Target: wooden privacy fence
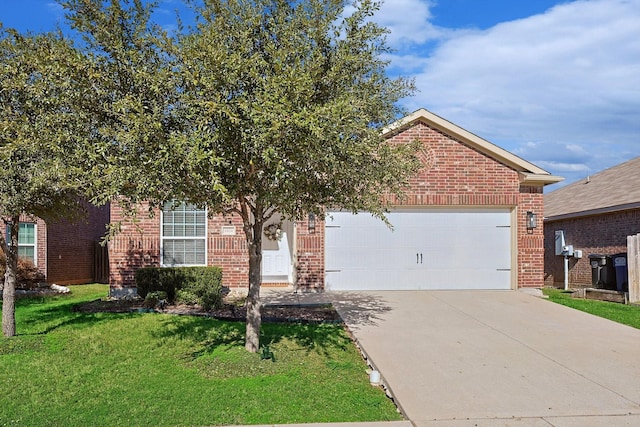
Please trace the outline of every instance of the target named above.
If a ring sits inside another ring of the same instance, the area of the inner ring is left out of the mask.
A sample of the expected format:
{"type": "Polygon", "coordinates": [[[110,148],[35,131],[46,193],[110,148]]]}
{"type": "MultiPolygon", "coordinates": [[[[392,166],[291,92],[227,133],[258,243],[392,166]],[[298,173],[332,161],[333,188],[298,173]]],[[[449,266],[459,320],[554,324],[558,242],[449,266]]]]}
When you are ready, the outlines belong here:
{"type": "Polygon", "coordinates": [[[628,276],[629,298],[629,302],[635,304],[640,304],[640,234],[627,236],[627,256],[628,276]]]}
{"type": "Polygon", "coordinates": [[[94,257],[93,264],[93,278],[94,282],[106,284],[109,283],[109,264],[108,249],[107,245],[101,245],[100,242],[94,242],[94,249],[93,253],[94,257]]]}

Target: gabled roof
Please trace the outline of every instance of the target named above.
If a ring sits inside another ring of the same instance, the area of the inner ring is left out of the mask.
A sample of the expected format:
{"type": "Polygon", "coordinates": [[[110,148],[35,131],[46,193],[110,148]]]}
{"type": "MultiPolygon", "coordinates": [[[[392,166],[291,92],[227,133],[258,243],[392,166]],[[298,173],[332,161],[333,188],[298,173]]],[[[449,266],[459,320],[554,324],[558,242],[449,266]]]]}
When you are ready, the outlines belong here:
{"type": "Polygon", "coordinates": [[[545,217],[549,220],[556,220],[618,211],[627,209],[640,208],[640,157],[633,159],[573,183],[549,193],[544,196],[545,210],[545,217]]]}
{"type": "Polygon", "coordinates": [[[419,109],[413,113],[397,121],[383,130],[383,136],[391,137],[418,122],[424,123],[431,127],[451,136],[456,139],[520,173],[521,184],[529,185],[547,185],[556,183],[564,179],[561,177],[552,175],[548,172],[525,160],[470,132],[425,109],[419,109]]]}

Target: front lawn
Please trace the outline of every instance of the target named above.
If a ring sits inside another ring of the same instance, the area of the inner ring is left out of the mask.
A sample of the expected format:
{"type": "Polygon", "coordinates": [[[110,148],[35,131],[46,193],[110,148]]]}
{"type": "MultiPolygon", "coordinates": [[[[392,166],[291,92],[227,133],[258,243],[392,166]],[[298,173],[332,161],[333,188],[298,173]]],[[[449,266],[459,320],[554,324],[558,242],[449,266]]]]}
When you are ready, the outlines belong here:
{"type": "Polygon", "coordinates": [[[571,293],[559,289],[549,288],[544,288],[543,293],[548,296],[551,301],[598,316],[640,329],[640,307],[638,306],[609,302],[576,298],[571,298],[571,293]]]}
{"type": "Polygon", "coordinates": [[[243,346],[244,323],[224,322],[206,318],[147,313],[115,314],[102,313],[86,314],[73,312],[72,307],[78,303],[104,297],[108,291],[105,285],[72,286],[72,295],[18,300],[16,312],[18,337],[0,339],[0,426],[11,425],[37,426],[52,425],[79,426],[180,426],[400,420],[395,407],[382,390],[371,386],[365,371],[366,367],[354,345],[339,325],[264,324],[262,338],[273,358],[263,360],[260,354],[248,354],[243,346]]]}

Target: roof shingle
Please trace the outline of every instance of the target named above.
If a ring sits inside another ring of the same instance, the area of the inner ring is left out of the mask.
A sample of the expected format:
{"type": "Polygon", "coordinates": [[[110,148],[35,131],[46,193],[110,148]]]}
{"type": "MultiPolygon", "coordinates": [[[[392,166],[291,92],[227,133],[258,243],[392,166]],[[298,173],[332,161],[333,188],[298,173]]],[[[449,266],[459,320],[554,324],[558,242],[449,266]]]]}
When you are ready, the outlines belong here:
{"type": "Polygon", "coordinates": [[[549,219],[561,219],[556,217],[578,216],[625,209],[636,207],[640,207],[640,157],[633,159],[585,178],[544,195],[545,211],[545,217],[549,219]]]}

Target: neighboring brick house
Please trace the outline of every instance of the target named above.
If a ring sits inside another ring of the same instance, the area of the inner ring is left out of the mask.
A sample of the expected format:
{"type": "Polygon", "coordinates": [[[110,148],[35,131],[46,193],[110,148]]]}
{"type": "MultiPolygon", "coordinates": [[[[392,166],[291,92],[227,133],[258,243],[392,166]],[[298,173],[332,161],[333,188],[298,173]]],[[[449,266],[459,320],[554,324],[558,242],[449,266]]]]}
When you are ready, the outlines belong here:
{"type": "Polygon", "coordinates": [[[88,205],[86,218],[73,223],[64,220],[47,223],[43,219],[26,216],[21,216],[19,236],[19,256],[31,260],[45,276],[47,283],[60,285],[83,284],[107,280],[106,273],[107,268],[106,250],[96,247],[101,238],[105,235],[106,226],[109,222],[110,206],[97,207],[88,205]],[[105,267],[100,271],[102,261],[105,267]]]}
{"type": "Polygon", "coordinates": [[[627,252],[627,236],[640,233],[640,157],[631,160],[575,182],[545,195],[545,284],[557,286],[564,283],[564,257],[555,254],[555,231],[563,231],[566,245],[572,245],[574,250],[582,251],[582,258],[569,257],[568,283],[572,287],[584,287],[592,285],[592,270],[589,255],[610,255],[627,252]]]}
{"type": "MultiPolygon", "coordinates": [[[[296,223],[284,223],[281,240],[264,239],[263,283],[272,286],[294,285],[305,290],[411,289],[509,289],[543,286],[543,241],[542,220],[534,227],[527,227],[527,222],[543,217],[543,187],[561,179],[422,108],[383,131],[390,143],[404,143],[417,138],[424,145],[418,154],[424,166],[410,183],[407,199],[396,203],[388,216],[394,227],[393,232],[380,221],[365,213],[354,215],[336,210],[327,213],[327,220],[312,217],[296,223]]],[[[204,212],[182,205],[175,211],[167,209],[151,218],[140,218],[136,226],[125,221],[121,233],[110,242],[110,281],[113,295],[133,292],[135,269],[147,265],[218,265],[223,267],[223,284],[231,288],[246,288],[248,280],[248,257],[240,219],[236,216],[216,216],[209,220],[204,212]]],[[[122,220],[122,213],[114,204],[111,213],[112,221],[122,220]]]]}

